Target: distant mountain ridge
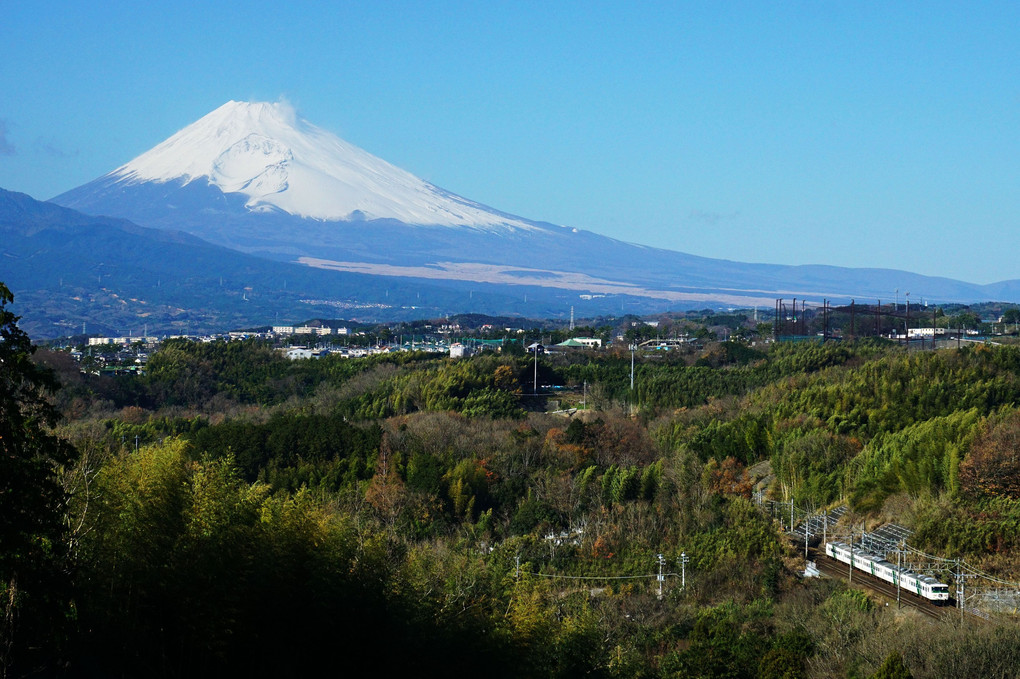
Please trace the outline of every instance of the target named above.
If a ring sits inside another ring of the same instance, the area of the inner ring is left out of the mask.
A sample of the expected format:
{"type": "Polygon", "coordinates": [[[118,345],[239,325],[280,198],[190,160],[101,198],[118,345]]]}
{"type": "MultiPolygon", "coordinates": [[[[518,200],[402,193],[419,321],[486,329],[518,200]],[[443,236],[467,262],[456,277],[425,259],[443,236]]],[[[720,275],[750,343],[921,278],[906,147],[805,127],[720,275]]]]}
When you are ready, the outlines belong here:
{"type": "Polygon", "coordinates": [[[230,101],[113,172],[54,198],[53,202],[88,213],[123,217],[144,226],[185,231],[215,244],[268,259],[291,262],[324,270],[387,277],[501,286],[512,297],[527,285],[576,296],[617,295],[645,299],[654,307],[706,304],[744,306],[769,305],[778,297],[820,300],[889,299],[895,290],[909,290],[932,301],[961,302],[1016,298],[1020,292],[1017,280],[985,286],[892,270],[738,263],[631,244],[590,232],[522,218],[484,206],[430,184],[297,117],[286,105],[230,101]]]}
{"type": "MultiPolygon", "coordinates": [[[[83,322],[88,332],[112,335],[140,334],[145,329],[151,334],[190,334],[299,321],[314,317],[362,319],[369,321],[438,317],[470,307],[493,313],[518,312],[522,301],[495,286],[338,273],[290,263],[267,260],[217,246],[185,233],[142,227],[122,219],[92,216],[0,188],[0,278],[15,294],[15,313],[22,316],[21,326],[35,339],[82,333],[83,322]],[[399,300],[415,300],[411,307],[399,300]]],[[[552,316],[564,303],[553,291],[525,288],[530,308],[552,316]]]]}

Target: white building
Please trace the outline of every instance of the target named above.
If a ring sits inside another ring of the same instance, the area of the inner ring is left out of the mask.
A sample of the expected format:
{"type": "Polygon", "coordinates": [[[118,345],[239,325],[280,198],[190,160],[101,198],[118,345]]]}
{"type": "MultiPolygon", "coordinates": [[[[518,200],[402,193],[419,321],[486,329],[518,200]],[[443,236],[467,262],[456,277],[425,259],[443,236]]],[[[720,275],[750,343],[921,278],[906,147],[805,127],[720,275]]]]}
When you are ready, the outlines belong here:
{"type": "Polygon", "coordinates": [[[158,337],[132,336],[127,337],[97,337],[89,338],[88,346],[109,345],[114,345],[127,346],[139,342],[147,344],[152,344],[158,341],[158,337]]]}
{"type": "Polygon", "coordinates": [[[907,335],[908,339],[925,338],[931,338],[934,336],[941,337],[946,335],[946,328],[936,328],[928,327],[926,328],[909,328],[907,331],[907,335]]]}
{"type": "Polygon", "coordinates": [[[455,343],[450,346],[449,354],[451,358],[463,358],[471,356],[473,352],[472,348],[460,343],[455,343]]]}
{"type": "Polygon", "coordinates": [[[571,338],[572,341],[577,343],[583,345],[588,348],[601,348],[602,344],[602,340],[598,338],[582,337],[571,338]]]}
{"type": "Polygon", "coordinates": [[[294,326],[273,326],[271,331],[275,334],[282,335],[290,335],[294,334],[294,326]]]}

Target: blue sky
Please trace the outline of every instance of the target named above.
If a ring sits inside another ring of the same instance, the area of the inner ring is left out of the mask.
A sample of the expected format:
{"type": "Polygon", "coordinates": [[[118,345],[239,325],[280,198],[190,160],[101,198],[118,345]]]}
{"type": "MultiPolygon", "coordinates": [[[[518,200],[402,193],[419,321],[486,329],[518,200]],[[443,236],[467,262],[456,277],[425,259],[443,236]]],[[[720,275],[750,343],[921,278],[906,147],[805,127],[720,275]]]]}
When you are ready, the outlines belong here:
{"type": "Polygon", "coordinates": [[[253,2],[26,2],[6,4],[0,24],[0,187],[47,199],[112,170],[230,99],[291,101],[302,116],[375,154],[453,192],[521,216],[592,230],[625,240],[719,258],[758,262],[898,268],[983,283],[1020,277],[1020,190],[1020,7],[1017,3],[723,2],[606,3],[596,2],[253,2]]]}

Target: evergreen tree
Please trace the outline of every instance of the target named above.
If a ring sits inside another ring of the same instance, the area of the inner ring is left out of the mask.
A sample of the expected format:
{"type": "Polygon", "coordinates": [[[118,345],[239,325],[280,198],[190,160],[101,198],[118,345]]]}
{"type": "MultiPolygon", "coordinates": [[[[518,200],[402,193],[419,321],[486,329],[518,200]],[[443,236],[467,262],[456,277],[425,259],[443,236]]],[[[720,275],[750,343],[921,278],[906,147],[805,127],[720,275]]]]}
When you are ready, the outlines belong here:
{"type": "Polygon", "coordinates": [[[15,300],[9,289],[0,282],[0,676],[31,673],[56,659],[56,645],[61,636],[59,629],[66,589],[63,513],[65,494],[57,476],[61,467],[73,461],[73,447],[48,433],[47,427],[55,422],[57,412],[46,399],[45,390],[54,388],[55,382],[49,373],[31,361],[33,347],[28,336],[16,325],[19,318],[6,307],[15,300]]]}

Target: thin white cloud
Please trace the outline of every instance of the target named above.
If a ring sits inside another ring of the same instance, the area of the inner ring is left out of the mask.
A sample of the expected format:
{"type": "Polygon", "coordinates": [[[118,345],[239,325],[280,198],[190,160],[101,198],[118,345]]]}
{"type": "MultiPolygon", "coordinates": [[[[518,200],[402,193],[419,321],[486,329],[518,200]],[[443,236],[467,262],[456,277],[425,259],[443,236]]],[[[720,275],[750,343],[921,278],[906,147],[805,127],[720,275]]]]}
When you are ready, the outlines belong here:
{"type": "Polygon", "coordinates": [[[0,119],[0,156],[7,155],[13,155],[16,153],[16,149],[12,143],[11,144],[7,138],[7,131],[8,133],[7,125],[5,120],[0,119]]]}
{"type": "Polygon", "coordinates": [[[34,149],[41,153],[45,154],[54,158],[63,159],[77,157],[80,152],[76,149],[67,150],[52,142],[40,138],[35,140],[34,145],[34,149]]]}
{"type": "Polygon", "coordinates": [[[736,211],[731,213],[722,213],[695,209],[687,216],[690,220],[704,223],[713,226],[717,225],[722,221],[735,219],[740,216],[740,212],[736,211]]]}

